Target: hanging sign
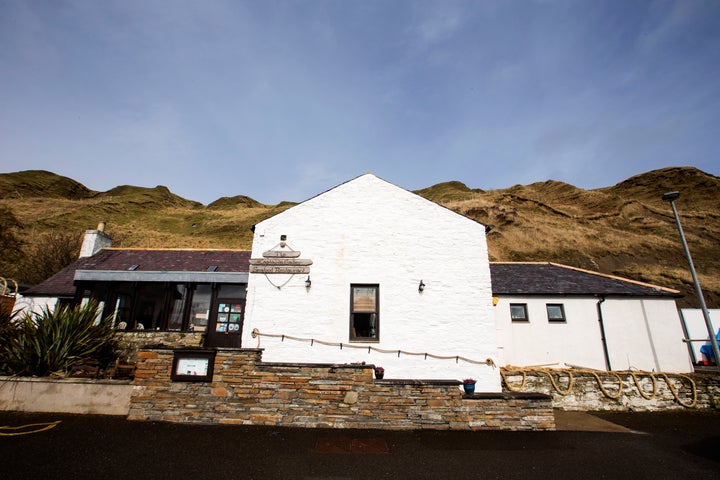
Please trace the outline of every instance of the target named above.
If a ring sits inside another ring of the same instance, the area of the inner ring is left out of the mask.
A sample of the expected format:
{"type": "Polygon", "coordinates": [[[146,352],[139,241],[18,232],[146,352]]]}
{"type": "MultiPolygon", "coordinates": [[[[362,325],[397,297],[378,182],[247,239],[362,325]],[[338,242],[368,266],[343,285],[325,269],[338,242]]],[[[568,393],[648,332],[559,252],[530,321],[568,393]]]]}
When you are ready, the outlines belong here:
{"type": "Polygon", "coordinates": [[[310,265],[313,264],[312,260],[299,258],[302,252],[289,249],[284,249],[287,246],[283,238],[279,246],[282,248],[277,250],[273,249],[263,252],[263,258],[250,259],[249,273],[272,274],[310,274],[310,265]]]}
{"type": "Polygon", "coordinates": [[[250,259],[250,265],[265,266],[307,266],[312,265],[313,261],[308,259],[290,258],[264,258],[262,259],[250,259]]]}
{"type": "Polygon", "coordinates": [[[311,271],[309,267],[313,262],[308,259],[286,258],[265,258],[261,259],[250,259],[250,273],[281,274],[307,274],[311,271]]]}
{"type": "Polygon", "coordinates": [[[297,251],[277,250],[270,250],[263,253],[263,258],[295,258],[299,257],[301,252],[297,251]]]}
{"type": "Polygon", "coordinates": [[[310,270],[309,266],[304,267],[286,266],[264,266],[250,265],[250,273],[278,274],[309,274],[310,270]]]}

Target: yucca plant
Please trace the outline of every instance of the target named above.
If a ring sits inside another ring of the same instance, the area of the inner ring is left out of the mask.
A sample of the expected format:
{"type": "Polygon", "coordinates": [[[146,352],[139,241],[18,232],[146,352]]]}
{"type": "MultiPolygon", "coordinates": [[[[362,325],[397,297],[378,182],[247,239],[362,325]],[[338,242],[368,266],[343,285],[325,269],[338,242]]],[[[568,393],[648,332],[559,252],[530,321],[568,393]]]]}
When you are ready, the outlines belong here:
{"type": "Polygon", "coordinates": [[[39,313],[26,313],[17,320],[0,345],[0,364],[5,364],[6,373],[21,375],[46,376],[52,373],[65,373],[74,365],[88,359],[96,360],[105,365],[112,359],[115,348],[114,332],[110,318],[98,320],[99,307],[95,302],[91,302],[82,306],[61,306],[52,311],[46,307],[39,313]]]}

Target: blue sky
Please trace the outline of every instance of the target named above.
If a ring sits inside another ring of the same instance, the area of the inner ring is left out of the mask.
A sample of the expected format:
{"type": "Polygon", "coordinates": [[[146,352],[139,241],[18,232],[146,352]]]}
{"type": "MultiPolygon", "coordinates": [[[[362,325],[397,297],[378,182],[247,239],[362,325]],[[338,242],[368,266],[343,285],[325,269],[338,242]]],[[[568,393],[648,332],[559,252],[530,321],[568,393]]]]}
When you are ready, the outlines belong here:
{"type": "Polygon", "coordinates": [[[459,1],[347,0],[319,1],[124,0],[120,1],[0,0],[0,173],[42,168],[72,178],[100,192],[118,185],[165,186],[178,195],[207,204],[223,196],[246,195],[265,203],[303,200],[368,171],[410,190],[458,179],[473,188],[491,189],[554,179],[585,188],[607,187],[638,173],[668,166],[690,165],[720,176],[720,1],[550,0],[459,1]]]}

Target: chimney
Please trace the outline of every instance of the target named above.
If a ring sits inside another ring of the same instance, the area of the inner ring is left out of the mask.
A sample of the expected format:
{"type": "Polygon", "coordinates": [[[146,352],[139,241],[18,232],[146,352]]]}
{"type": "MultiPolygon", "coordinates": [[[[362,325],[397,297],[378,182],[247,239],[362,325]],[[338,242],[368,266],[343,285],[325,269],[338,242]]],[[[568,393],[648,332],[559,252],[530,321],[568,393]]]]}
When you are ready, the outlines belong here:
{"type": "Polygon", "coordinates": [[[112,246],[112,238],[103,232],[107,223],[103,222],[99,222],[98,226],[96,230],[86,230],[81,248],[79,258],[83,258],[92,256],[102,249],[112,246]]]}

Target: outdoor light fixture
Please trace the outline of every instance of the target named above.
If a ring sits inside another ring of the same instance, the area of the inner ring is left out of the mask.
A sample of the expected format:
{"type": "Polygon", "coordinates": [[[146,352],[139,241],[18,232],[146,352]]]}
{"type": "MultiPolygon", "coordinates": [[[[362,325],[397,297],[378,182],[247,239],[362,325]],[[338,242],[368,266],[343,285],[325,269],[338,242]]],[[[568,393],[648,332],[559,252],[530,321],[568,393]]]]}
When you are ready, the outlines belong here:
{"type": "Polygon", "coordinates": [[[704,298],[688,247],[674,202],[681,195],[678,191],[665,193],[661,199],[670,203],[679,232],[685,255],[689,265],[695,288],[709,335],[713,353],[715,358],[716,366],[720,370],[720,353],[716,336],[704,298]]]}
{"type": "Polygon", "coordinates": [[[310,278],[309,275],[308,276],[305,282],[305,287],[308,289],[310,289],[312,283],[310,278]]]}
{"type": "Polygon", "coordinates": [[[424,280],[420,280],[419,287],[418,285],[418,290],[419,292],[423,292],[425,288],[425,285],[423,281],[424,280]]]}
{"type": "Polygon", "coordinates": [[[663,194],[662,199],[664,201],[671,201],[671,202],[679,198],[680,194],[680,193],[676,191],[674,192],[670,192],[663,194]]]}

